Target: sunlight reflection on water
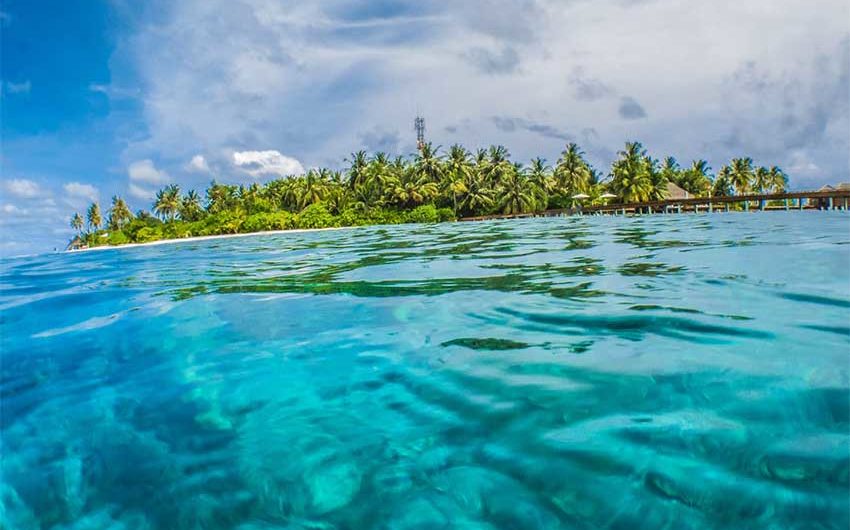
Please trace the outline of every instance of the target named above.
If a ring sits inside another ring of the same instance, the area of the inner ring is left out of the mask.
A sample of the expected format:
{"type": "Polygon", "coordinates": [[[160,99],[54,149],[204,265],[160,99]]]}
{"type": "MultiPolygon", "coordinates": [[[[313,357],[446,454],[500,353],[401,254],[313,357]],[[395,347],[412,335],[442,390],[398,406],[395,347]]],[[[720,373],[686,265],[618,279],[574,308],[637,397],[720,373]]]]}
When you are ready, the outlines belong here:
{"type": "Polygon", "coordinates": [[[553,219],[388,227],[265,236],[5,260],[1,275],[2,338],[0,527],[8,528],[468,528],[848,528],[850,413],[850,216],[841,212],[773,213],[553,219]]]}

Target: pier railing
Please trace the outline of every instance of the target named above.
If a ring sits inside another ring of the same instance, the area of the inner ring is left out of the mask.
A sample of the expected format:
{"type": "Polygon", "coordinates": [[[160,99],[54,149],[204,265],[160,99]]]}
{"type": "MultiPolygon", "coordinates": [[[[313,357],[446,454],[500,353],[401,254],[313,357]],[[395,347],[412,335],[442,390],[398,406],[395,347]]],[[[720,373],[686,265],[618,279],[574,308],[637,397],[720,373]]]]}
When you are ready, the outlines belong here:
{"type": "Polygon", "coordinates": [[[652,213],[663,213],[704,212],[721,211],[730,205],[743,204],[744,210],[750,210],[750,203],[756,203],[759,210],[822,209],[840,209],[847,210],[850,205],[850,190],[830,190],[828,191],[807,191],[766,194],[752,194],[729,196],[676,198],[645,202],[619,203],[547,210],[533,213],[505,214],[461,218],[460,221],[477,221],[493,219],[504,219],[585,214],[652,213]],[[782,201],[778,206],[767,203],[782,201]]]}

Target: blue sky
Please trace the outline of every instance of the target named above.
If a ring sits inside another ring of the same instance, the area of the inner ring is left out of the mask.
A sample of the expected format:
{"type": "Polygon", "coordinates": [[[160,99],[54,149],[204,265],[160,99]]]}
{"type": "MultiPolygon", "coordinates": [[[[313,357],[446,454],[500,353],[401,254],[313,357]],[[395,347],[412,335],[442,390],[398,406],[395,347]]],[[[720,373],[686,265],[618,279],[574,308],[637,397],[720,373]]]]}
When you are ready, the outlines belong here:
{"type": "Polygon", "coordinates": [[[683,163],[700,156],[717,169],[732,156],[751,155],[761,164],[778,164],[787,170],[796,189],[847,180],[850,137],[850,5],[845,1],[761,0],[698,3],[669,0],[365,1],[183,0],[179,2],[1,0],[0,127],[0,253],[7,256],[62,248],[71,234],[67,218],[94,199],[105,205],[115,193],[127,198],[133,208],[148,208],[153,191],[168,182],[202,190],[212,178],[241,184],[322,165],[341,166],[348,153],[361,148],[405,155],[413,150],[412,120],[417,111],[426,116],[429,139],[444,146],[458,141],[472,148],[501,142],[521,161],[541,154],[553,162],[566,141],[577,141],[603,171],[626,140],[641,139],[654,156],[674,155],[683,163]]]}

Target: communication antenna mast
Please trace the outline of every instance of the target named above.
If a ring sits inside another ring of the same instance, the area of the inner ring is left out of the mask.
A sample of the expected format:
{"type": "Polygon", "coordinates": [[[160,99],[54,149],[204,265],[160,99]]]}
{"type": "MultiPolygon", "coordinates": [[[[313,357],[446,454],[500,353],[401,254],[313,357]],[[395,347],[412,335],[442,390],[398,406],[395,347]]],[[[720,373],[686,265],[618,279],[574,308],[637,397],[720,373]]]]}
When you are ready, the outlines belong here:
{"type": "Polygon", "coordinates": [[[424,146],[425,142],[425,122],[424,118],[420,116],[416,116],[414,123],[414,127],[416,132],[417,142],[417,149],[421,151],[424,146]]]}

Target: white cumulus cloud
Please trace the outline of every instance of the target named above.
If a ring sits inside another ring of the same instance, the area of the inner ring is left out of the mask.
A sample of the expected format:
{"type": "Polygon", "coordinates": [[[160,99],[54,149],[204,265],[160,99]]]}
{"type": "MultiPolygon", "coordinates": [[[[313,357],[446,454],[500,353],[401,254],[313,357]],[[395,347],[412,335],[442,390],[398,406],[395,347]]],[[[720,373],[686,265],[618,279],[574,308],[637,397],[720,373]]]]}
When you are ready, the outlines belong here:
{"type": "Polygon", "coordinates": [[[76,182],[69,182],[64,185],[63,188],[68,197],[70,203],[79,204],[79,199],[84,199],[88,201],[95,202],[98,200],[99,192],[93,185],[76,182]]]}
{"type": "Polygon", "coordinates": [[[14,197],[24,199],[29,199],[38,197],[42,192],[38,185],[33,181],[26,179],[12,179],[3,183],[3,188],[5,192],[14,197]]]}
{"type": "Polygon", "coordinates": [[[132,162],[128,167],[128,175],[131,181],[155,185],[163,184],[169,182],[169,176],[166,172],[156,168],[152,160],[148,159],[132,162]]]}
{"type": "Polygon", "coordinates": [[[187,169],[191,172],[202,173],[210,173],[210,168],[207,161],[203,155],[195,154],[187,165],[187,169]]]}
{"type": "MultiPolygon", "coordinates": [[[[185,0],[139,32],[124,52],[142,80],[145,124],[150,135],[128,147],[132,159],[147,157],[150,152],[183,160],[196,152],[214,153],[230,148],[242,152],[256,145],[282,145],[307,165],[340,164],[343,157],[363,146],[367,131],[398,132],[394,155],[413,152],[412,120],[418,109],[427,119],[427,138],[444,147],[458,140],[471,148],[502,142],[519,161],[541,154],[552,162],[564,147],[564,137],[574,137],[603,171],[626,140],[642,140],[654,156],[676,155],[679,159],[707,158],[715,170],[734,156],[751,155],[760,164],[794,165],[789,153],[802,148],[821,169],[807,177],[791,175],[792,187],[846,173],[850,117],[847,94],[850,68],[847,0],[820,0],[814,10],[809,0],[725,0],[697,3],[674,0],[542,0],[398,1],[399,9],[378,9],[366,0],[312,2],[185,0]],[[499,127],[511,120],[524,126],[499,127]]],[[[270,165],[263,161],[249,161],[255,172],[270,165]]]]}
{"type": "Polygon", "coordinates": [[[139,186],[131,182],[129,185],[129,192],[132,197],[139,199],[145,200],[149,200],[153,199],[156,195],[156,191],[154,190],[139,186]]]}
{"type": "Polygon", "coordinates": [[[240,168],[253,177],[268,176],[274,175],[279,176],[295,175],[304,173],[304,169],[301,163],[296,159],[282,154],[276,150],[268,150],[264,151],[238,151],[233,153],[233,164],[240,168]]]}

